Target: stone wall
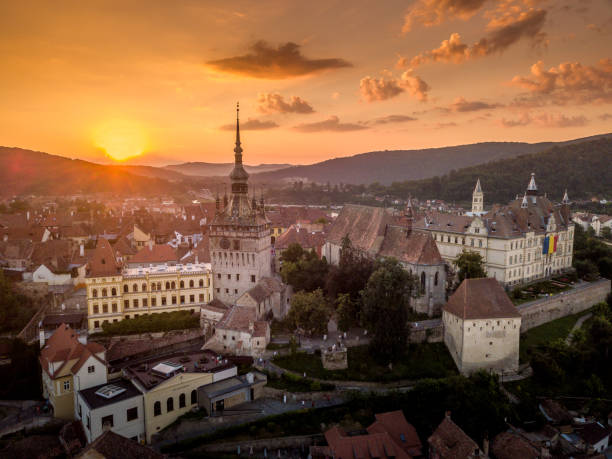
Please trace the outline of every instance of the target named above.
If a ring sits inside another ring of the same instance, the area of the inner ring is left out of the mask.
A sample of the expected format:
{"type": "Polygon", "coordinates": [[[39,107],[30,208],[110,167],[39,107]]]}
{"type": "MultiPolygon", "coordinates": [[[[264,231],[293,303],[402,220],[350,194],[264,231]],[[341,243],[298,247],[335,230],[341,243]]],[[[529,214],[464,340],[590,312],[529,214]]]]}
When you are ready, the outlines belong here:
{"type": "Polygon", "coordinates": [[[342,370],[348,368],[347,348],[343,346],[336,348],[330,348],[322,350],[321,355],[322,364],[325,369],[330,370],[342,370]]]}
{"type": "Polygon", "coordinates": [[[410,332],[409,337],[409,342],[414,343],[421,343],[426,342],[431,343],[438,342],[442,342],[444,337],[443,328],[443,324],[441,319],[433,319],[429,320],[408,323],[410,332]]]}
{"type": "Polygon", "coordinates": [[[581,312],[600,302],[605,301],[606,297],[610,291],[611,287],[611,281],[607,279],[602,279],[598,281],[578,286],[571,290],[549,297],[544,298],[517,306],[522,318],[521,333],[546,323],[563,317],[581,312]]]}
{"type": "Polygon", "coordinates": [[[277,457],[277,450],[284,450],[288,449],[303,448],[307,450],[309,446],[324,443],[324,437],[321,433],[316,435],[294,436],[245,441],[204,445],[196,450],[198,452],[215,453],[236,454],[239,446],[242,455],[253,457],[264,457],[264,449],[266,450],[265,457],[277,457]],[[254,455],[249,455],[252,447],[254,455]]]}

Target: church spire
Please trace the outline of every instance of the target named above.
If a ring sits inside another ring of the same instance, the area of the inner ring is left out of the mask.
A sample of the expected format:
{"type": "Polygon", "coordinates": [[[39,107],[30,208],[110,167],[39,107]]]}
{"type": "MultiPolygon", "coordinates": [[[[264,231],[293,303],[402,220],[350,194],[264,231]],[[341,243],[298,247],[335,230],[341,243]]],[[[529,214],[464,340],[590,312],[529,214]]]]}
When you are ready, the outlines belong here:
{"type": "Polygon", "coordinates": [[[530,181],[527,188],[527,195],[537,195],[538,188],[537,187],[535,179],[535,173],[533,172],[532,171],[530,181]]]}
{"type": "Polygon", "coordinates": [[[562,201],[562,204],[568,204],[570,203],[568,193],[566,188],[564,194],[562,201]]]}
{"type": "Polygon", "coordinates": [[[480,180],[478,177],[477,182],[474,191],[476,193],[482,193],[482,189],[481,187],[480,180]]]}
{"type": "Polygon", "coordinates": [[[235,153],[235,164],[242,164],[242,154],[243,150],[241,147],[240,135],[239,124],[239,102],[237,102],[236,109],[236,138],[234,151],[235,153]]]}

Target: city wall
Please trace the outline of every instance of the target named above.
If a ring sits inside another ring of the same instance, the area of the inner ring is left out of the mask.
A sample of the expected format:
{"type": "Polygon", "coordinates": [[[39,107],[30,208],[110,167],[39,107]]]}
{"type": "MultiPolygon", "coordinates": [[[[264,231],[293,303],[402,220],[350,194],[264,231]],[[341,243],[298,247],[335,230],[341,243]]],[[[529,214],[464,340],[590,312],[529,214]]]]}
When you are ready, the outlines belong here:
{"type": "Polygon", "coordinates": [[[606,297],[611,289],[611,281],[607,279],[601,279],[601,280],[579,286],[569,291],[563,292],[557,295],[543,298],[527,303],[522,304],[517,307],[522,317],[521,334],[530,329],[563,317],[581,312],[600,302],[605,301],[606,297]]]}

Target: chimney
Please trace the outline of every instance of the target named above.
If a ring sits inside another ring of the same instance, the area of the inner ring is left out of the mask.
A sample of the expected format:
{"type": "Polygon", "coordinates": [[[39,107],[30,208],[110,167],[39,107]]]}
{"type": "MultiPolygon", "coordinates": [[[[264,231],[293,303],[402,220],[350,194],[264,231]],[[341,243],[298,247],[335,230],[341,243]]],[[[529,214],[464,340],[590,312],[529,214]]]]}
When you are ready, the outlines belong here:
{"type": "Polygon", "coordinates": [[[42,326],[42,321],[40,321],[39,324],[39,342],[41,350],[44,346],[45,344],[45,332],[43,327],[42,326]]]}
{"type": "Polygon", "coordinates": [[[149,250],[152,251],[153,247],[153,241],[150,239],[149,238],[148,244],[149,250]]]}
{"type": "Polygon", "coordinates": [[[485,457],[488,457],[489,451],[489,443],[488,434],[485,434],[485,436],[483,440],[483,453],[485,457]]]}
{"type": "Polygon", "coordinates": [[[4,242],[8,241],[8,234],[4,234],[3,236],[3,240],[4,242]]]}
{"type": "Polygon", "coordinates": [[[84,257],[84,245],[82,242],[79,247],[79,253],[80,257],[84,257]]]}
{"type": "Polygon", "coordinates": [[[249,321],[249,332],[252,333],[254,332],[254,323],[253,321],[249,321]]]}
{"type": "Polygon", "coordinates": [[[28,222],[30,219],[30,211],[27,211],[26,214],[26,218],[28,222]]]}
{"type": "Polygon", "coordinates": [[[446,411],[445,413],[445,417],[450,420],[451,420],[451,411],[446,411]]]}

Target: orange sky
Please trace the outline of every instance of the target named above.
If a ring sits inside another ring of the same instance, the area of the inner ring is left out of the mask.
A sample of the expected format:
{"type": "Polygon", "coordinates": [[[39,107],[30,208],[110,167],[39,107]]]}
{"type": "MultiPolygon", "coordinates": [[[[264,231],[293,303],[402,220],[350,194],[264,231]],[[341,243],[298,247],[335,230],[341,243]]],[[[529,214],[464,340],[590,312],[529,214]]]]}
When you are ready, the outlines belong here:
{"type": "Polygon", "coordinates": [[[521,0],[317,1],[99,1],[37,1],[0,2],[0,145],[21,147],[96,161],[108,161],[103,149],[116,156],[142,153],[131,163],[160,164],[187,161],[231,162],[235,102],[240,99],[245,161],[251,165],[266,162],[307,163],[379,149],[407,149],[495,140],[524,141],[560,140],[612,131],[612,3],[608,0],[521,0]]]}

